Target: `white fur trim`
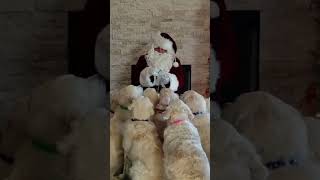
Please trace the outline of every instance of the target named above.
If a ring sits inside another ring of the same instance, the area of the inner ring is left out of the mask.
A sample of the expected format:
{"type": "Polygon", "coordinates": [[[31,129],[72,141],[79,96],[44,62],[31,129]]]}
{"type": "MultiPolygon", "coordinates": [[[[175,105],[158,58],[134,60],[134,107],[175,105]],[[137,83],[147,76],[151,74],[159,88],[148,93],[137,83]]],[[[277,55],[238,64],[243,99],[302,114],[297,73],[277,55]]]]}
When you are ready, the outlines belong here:
{"type": "Polygon", "coordinates": [[[148,52],[148,53],[145,57],[146,61],[148,66],[152,67],[157,68],[165,72],[169,72],[172,67],[173,62],[175,58],[175,56],[171,54],[167,53],[159,53],[153,49],[153,44],[148,52]]]}
{"type": "Polygon", "coordinates": [[[166,52],[170,54],[175,54],[175,52],[173,48],[173,43],[169,40],[161,36],[161,32],[159,31],[157,32],[152,36],[153,42],[154,47],[159,47],[168,51],[166,52]]]}
{"type": "Polygon", "coordinates": [[[148,67],[147,67],[141,71],[139,80],[140,84],[144,87],[152,87],[156,85],[157,85],[157,80],[155,79],[153,83],[150,78],[153,74],[156,78],[158,75],[158,71],[156,68],[148,67]]]}
{"type": "Polygon", "coordinates": [[[210,17],[212,18],[216,18],[220,16],[220,9],[216,2],[212,1],[210,1],[210,17]]]}
{"type": "Polygon", "coordinates": [[[176,76],[176,75],[169,73],[168,76],[169,74],[170,81],[170,85],[169,89],[173,90],[174,92],[178,90],[179,84],[178,80],[176,76]]]}
{"type": "Polygon", "coordinates": [[[175,61],[173,64],[173,65],[175,68],[179,67],[179,63],[175,61]]]}

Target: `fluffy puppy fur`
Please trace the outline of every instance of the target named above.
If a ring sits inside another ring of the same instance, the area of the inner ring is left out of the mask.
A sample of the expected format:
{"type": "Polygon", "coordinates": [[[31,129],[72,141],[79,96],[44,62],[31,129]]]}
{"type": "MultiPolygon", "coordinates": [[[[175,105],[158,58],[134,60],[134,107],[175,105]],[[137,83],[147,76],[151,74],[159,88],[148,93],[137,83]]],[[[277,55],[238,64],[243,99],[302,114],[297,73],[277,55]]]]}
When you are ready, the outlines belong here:
{"type": "Polygon", "coordinates": [[[267,168],[262,164],[261,160],[256,151],[253,145],[245,138],[238,133],[232,125],[225,121],[221,119],[214,119],[211,123],[213,126],[213,141],[212,156],[214,172],[213,179],[229,180],[233,180],[237,179],[242,180],[263,180],[267,178],[268,172],[267,168]]]}
{"type": "Polygon", "coordinates": [[[118,172],[121,172],[123,168],[124,158],[123,150],[122,145],[122,131],[125,121],[132,118],[132,114],[128,107],[130,106],[134,99],[135,99],[143,95],[143,90],[141,87],[137,86],[129,85],[119,90],[119,92],[115,98],[116,100],[117,98],[118,107],[117,107],[113,116],[110,121],[110,176],[114,176],[118,174],[118,172]]]}
{"type": "Polygon", "coordinates": [[[203,149],[201,144],[200,137],[197,130],[194,126],[190,121],[194,117],[191,111],[188,106],[181,101],[182,100],[177,99],[170,104],[165,112],[165,116],[163,118],[167,120],[168,125],[164,132],[164,142],[163,147],[164,153],[164,157],[165,179],[170,180],[196,180],[194,179],[209,180],[210,178],[210,168],[208,159],[203,149]]]}
{"type": "Polygon", "coordinates": [[[25,180],[46,179],[51,178],[65,180],[69,180],[68,173],[68,160],[66,157],[59,154],[52,154],[41,150],[35,147],[31,141],[26,140],[17,151],[15,154],[15,161],[13,169],[11,172],[9,177],[7,177],[7,180],[25,180]]]}
{"type": "Polygon", "coordinates": [[[207,111],[207,107],[206,102],[204,97],[195,91],[194,90],[190,90],[183,93],[180,98],[186,105],[188,105],[194,115],[194,117],[191,121],[192,123],[197,129],[199,133],[201,139],[201,143],[206,154],[209,160],[210,160],[210,115],[207,111]]]}
{"type": "Polygon", "coordinates": [[[265,92],[258,91],[244,94],[238,97],[236,101],[232,104],[227,106],[224,110],[223,114],[223,118],[231,123],[239,132],[250,140],[254,144],[264,163],[275,161],[280,158],[288,161],[293,160],[301,162],[308,158],[309,153],[306,128],[301,114],[291,106],[283,102],[279,99],[265,92]]]}
{"type": "Polygon", "coordinates": [[[319,173],[320,171],[319,167],[310,162],[310,154],[306,128],[302,115],[295,109],[289,105],[283,102],[279,99],[265,92],[251,92],[240,96],[234,104],[228,106],[225,110],[224,117],[236,127],[242,135],[246,136],[255,146],[259,154],[261,155],[263,163],[269,168],[270,172],[269,180],[273,180],[288,179],[292,180],[313,179],[320,179],[319,173]]]}
{"type": "Polygon", "coordinates": [[[105,82],[97,76],[94,76],[87,79],[79,78],[72,75],[64,75],[33,90],[29,107],[32,118],[28,121],[27,125],[28,133],[33,137],[38,137],[47,142],[48,143],[55,143],[68,133],[69,133],[69,126],[72,121],[81,119],[85,114],[98,107],[106,107],[106,103],[105,82]]]}
{"type": "Polygon", "coordinates": [[[153,118],[153,122],[154,122],[157,128],[158,132],[161,142],[163,142],[163,136],[164,128],[165,130],[167,124],[164,120],[163,117],[164,113],[163,113],[167,107],[170,103],[172,101],[179,98],[178,94],[174,93],[171,89],[167,88],[162,88],[160,91],[159,99],[159,103],[156,106],[156,113],[153,118]]]}
{"type": "MultiPolygon", "coordinates": [[[[67,169],[63,167],[67,164],[67,159],[58,155],[53,155],[34,145],[39,143],[52,146],[53,150],[55,144],[65,136],[70,130],[69,123],[78,119],[93,108],[102,107],[106,107],[105,82],[98,76],[93,76],[87,79],[81,78],[71,75],[64,75],[47,82],[32,90],[31,96],[18,108],[26,109],[18,116],[26,116],[17,122],[10,122],[11,126],[7,131],[22,131],[17,136],[23,136],[22,140],[17,143],[12,143],[6,144],[6,149],[12,149],[8,151],[14,152],[15,161],[13,170],[9,179],[45,179],[49,177],[58,179],[62,179],[67,169]]],[[[15,141],[17,137],[13,134],[15,141]]],[[[16,111],[21,111],[17,109],[16,111]]]]}
{"type": "Polygon", "coordinates": [[[135,99],[143,95],[143,88],[139,86],[129,85],[119,90],[119,92],[115,98],[118,100],[118,104],[122,106],[128,107],[132,102],[135,99]]]}
{"type": "Polygon", "coordinates": [[[71,170],[71,178],[79,180],[88,180],[92,179],[99,180],[104,180],[107,176],[106,170],[107,164],[107,156],[106,151],[107,143],[107,112],[104,108],[100,108],[86,114],[83,119],[74,122],[72,126],[72,131],[63,141],[59,143],[59,148],[63,153],[67,154],[71,154],[71,160],[69,169],[71,170]]]}
{"type": "Polygon", "coordinates": [[[159,140],[155,125],[151,122],[150,118],[154,113],[153,105],[150,100],[146,97],[140,97],[136,100],[128,107],[133,113],[132,119],[127,120],[124,126],[123,139],[123,146],[125,153],[126,160],[125,164],[126,170],[125,168],[125,173],[133,180],[163,180],[163,163],[162,165],[163,154],[160,140],[159,140]]]}
{"type": "Polygon", "coordinates": [[[154,88],[148,88],[144,90],[143,94],[144,96],[149,98],[152,103],[154,107],[159,103],[159,100],[160,96],[154,88]]]}

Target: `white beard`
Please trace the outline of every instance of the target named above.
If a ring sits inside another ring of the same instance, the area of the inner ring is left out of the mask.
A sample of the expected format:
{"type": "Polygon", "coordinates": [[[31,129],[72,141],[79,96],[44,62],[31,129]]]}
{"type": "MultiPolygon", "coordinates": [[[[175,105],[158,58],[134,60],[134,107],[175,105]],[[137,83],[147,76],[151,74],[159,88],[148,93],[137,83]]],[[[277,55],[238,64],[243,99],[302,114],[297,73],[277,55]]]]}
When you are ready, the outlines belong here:
{"type": "Polygon", "coordinates": [[[157,68],[165,72],[169,72],[172,66],[175,56],[171,54],[167,53],[159,53],[152,48],[148,51],[148,53],[149,54],[145,55],[146,61],[149,67],[152,67],[157,68]]]}

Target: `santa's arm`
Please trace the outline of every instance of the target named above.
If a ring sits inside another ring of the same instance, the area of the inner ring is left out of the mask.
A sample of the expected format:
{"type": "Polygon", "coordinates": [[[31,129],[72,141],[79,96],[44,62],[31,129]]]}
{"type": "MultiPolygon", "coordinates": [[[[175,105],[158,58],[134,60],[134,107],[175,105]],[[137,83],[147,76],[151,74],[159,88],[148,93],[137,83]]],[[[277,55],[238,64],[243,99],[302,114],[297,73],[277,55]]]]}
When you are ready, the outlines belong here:
{"type": "Polygon", "coordinates": [[[174,76],[175,74],[179,83],[178,90],[179,90],[184,87],[185,82],[184,82],[185,80],[184,71],[179,59],[177,57],[176,62],[180,65],[177,67],[172,67],[170,71],[170,73],[174,74],[174,76]]]}

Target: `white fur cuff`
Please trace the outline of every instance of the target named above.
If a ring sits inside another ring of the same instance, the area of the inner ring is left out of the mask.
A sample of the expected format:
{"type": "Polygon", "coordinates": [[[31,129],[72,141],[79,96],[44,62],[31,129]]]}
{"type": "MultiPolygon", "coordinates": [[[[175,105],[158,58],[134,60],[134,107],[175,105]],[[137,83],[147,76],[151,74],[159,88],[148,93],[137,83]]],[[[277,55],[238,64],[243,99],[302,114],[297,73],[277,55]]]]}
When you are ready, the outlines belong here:
{"type": "Polygon", "coordinates": [[[158,85],[157,82],[158,70],[155,68],[149,67],[147,67],[141,71],[139,80],[140,84],[144,87],[152,87],[156,85],[158,85]],[[153,75],[155,79],[154,80],[152,83],[150,77],[153,75]]]}
{"type": "Polygon", "coordinates": [[[170,89],[175,92],[176,91],[178,90],[179,84],[178,80],[176,76],[176,75],[169,73],[168,76],[169,74],[170,84],[169,90],[170,89]]]}

